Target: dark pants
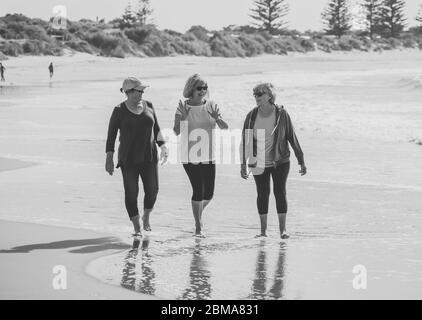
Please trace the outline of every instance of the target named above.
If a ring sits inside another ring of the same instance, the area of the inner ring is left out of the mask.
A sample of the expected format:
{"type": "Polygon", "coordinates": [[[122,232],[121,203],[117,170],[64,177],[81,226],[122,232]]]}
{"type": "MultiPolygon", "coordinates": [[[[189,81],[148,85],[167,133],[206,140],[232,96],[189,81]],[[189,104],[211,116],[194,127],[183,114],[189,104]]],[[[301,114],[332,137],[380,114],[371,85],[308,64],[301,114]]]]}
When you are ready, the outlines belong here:
{"type": "Polygon", "coordinates": [[[215,182],[215,175],[216,169],[215,164],[211,163],[202,163],[196,164],[189,163],[185,164],[182,164],[188,176],[193,190],[193,194],[191,199],[194,201],[210,200],[213,198],[215,182]]]}
{"type": "Polygon", "coordinates": [[[146,162],[135,165],[125,165],[121,167],[125,193],[125,205],[130,218],[132,218],[139,214],[137,202],[139,191],[139,176],[141,176],[144,192],[144,209],[152,209],[156,201],[159,187],[158,176],[158,171],[157,164],[152,162],[146,162]]]}
{"type": "Polygon", "coordinates": [[[257,206],[259,214],[268,214],[268,209],[270,190],[270,176],[272,177],[273,183],[273,190],[276,201],[277,213],[287,213],[286,185],[286,183],[290,167],[290,162],[287,162],[276,167],[272,167],[266,168],[262,174],[258,175],[254,175],[255,182],[257,191],[257,206]]]}

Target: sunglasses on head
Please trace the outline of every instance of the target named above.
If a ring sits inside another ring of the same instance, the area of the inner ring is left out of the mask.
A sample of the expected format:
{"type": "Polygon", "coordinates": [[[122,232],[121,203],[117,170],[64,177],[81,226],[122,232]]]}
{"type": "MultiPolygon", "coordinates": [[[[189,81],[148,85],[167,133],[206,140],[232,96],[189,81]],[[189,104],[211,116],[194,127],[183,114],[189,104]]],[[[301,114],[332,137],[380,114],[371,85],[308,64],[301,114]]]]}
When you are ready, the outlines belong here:
{"type": "Polygon", "coordinates": [[[197,86],[196,89],[197,91],[206,90],[204,91],[208,90],[208,86],[197,86]]]}
{"type": "Polygon", "coordinates": [[[262,92],[256,92],[252,94],[255,96],[253,97],[260,97],[265,94],[262,92]]]}

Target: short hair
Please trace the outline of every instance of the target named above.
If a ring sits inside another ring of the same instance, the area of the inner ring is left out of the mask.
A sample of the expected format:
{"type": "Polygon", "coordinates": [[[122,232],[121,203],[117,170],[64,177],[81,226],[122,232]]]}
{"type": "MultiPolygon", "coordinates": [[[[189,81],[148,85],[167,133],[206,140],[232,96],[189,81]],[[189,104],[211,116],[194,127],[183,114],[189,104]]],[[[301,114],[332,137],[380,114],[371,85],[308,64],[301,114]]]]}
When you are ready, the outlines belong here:
{"type": "Polygon", "coordinates": [[[187,79],[183,92],[183,96],[186,98],[191,98],[193,95],[193,93],[198,83],[206,83],[206,81],[198,74],[194,74],[187,79]]]}
{"type": "Polygon", "coordinates": [[[265,93],[269,95],[270,97],[270,103],[275,103],[276,95],[274,86],[270,83],[260,83],[253,88],[253,93],[265,93]]]}

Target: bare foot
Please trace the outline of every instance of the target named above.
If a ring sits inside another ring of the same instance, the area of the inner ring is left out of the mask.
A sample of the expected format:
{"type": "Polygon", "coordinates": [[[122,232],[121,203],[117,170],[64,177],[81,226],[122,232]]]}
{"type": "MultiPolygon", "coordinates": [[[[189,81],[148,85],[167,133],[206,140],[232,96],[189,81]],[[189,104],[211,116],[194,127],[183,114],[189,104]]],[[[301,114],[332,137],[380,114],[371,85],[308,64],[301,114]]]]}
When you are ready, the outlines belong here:
{"type": "Polygon", "coordinates": [[[290,236],[285,232],[284,232],[280,234],[281,239],[288,239],[290,236]]]}
{"type": "Polygon", "coordinates": [[[257,235],[256,234],[255,238],[266,237],[267,237],[267,234],[266,233],[262,233],[257,235]]]}
{"type": "Polygon", "coordinates": [[[206,238],[205,234],[201,231],[198,232],[198,231],[192,236],[199,238],[206,238]]]}

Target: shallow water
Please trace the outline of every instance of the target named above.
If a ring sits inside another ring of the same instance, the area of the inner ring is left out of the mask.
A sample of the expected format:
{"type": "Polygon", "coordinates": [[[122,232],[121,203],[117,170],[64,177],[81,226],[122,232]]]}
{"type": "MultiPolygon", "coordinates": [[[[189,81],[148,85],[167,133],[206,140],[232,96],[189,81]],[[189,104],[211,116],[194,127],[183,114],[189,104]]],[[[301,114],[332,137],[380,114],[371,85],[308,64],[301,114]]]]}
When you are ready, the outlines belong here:
{"type": "Polygon", "coordinates": [[[422,138],[422,93],[420,82],[422,55],[418,52],[392,52],[383,54],[331,55],[302,55],[290,57],[262,57],[250,59],[228,59],[189,57],[154,59],[58,58],[55,77],[50,84],[46,67],[50,58],[26,58],[7,61],[8,81],[0,90],[0,157],[21,159],[38,165],[17,170],[0,172],[0,218],[12,220],[85,228],[114,233],[131,243],[130,229],[124,207],[121,173],[117,170],[112,178],[104,172],[104,154],[107,125],[112,109],[123,98],[118,91],[121,79],[130,74],[143,77],[151,86],[144,97],[154,103],[162,128],[171,128],[175,109],[186,77],[199,71],[208,79],[212,97],[219,105],[231,128],[240,128],[244,116],[253,105],[252,86],[260,81],[273,81],[278,89],[278,102],[284,104],[291,115],[304,152],[309,173],[301,178],[293,156],[288,183],[289,212],[287,225],[292,238],[285,242],[278,241],[277,220],[273,198],[270,202],[269,237],[264,240],[254,239],[259,223],[255,207],[255,187],[252,181],[241,181],[236,164],[218,166],[215,197],[205,213],[204,222],[207,239],[199,240],[192,237],[193,220],[190,208],[190,188],[188,180],[180,164],[169,164],[160,168],[160,192],[151,222],[153,230],[137,248],[95,261],[87,268],[90,273],[106,282],[140,292],[173,299],[214,299],[393,298],[422,298],[422,241],[421,237],[422,225],[422,147],[415,142],[422,138]],[[368,272],[367,290],[353,290],[353,267],[364,264],[368,272]]]}

